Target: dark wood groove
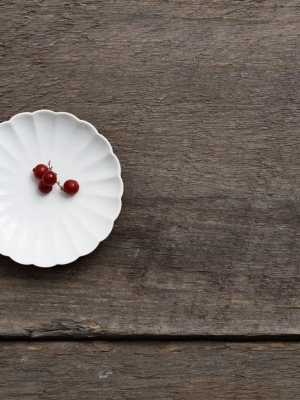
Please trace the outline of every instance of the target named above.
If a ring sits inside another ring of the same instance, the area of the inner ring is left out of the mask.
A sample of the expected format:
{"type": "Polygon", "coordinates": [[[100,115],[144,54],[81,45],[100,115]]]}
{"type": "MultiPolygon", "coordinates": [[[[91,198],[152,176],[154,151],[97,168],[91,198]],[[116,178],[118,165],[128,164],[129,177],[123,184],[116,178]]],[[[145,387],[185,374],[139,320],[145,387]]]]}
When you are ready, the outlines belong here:
{"type": "Polygon", "coordinates": [[[102,335],[104,336],[90,337],[85,336],[81,337],[62,336],[56,337],[46,336],[47,337],[6,336],[0,336],[0,342],[38,342],[91,342],[95,341],[114,342],[142,342],[146,341],[153,342],[200,342],[204,341],[213,342],[234,342],[241,343],[245,342],[249,343],[254,342],[262,342],[266,343],[271,342],[300,342],[300,335],[250,335],[246,336],[220,335],[207,336],[203,335],[186,335],[178,336],[160,335],[162,336],[154,335],[132,335],[128,336],[124,335],[108,336],[102,335]]]}

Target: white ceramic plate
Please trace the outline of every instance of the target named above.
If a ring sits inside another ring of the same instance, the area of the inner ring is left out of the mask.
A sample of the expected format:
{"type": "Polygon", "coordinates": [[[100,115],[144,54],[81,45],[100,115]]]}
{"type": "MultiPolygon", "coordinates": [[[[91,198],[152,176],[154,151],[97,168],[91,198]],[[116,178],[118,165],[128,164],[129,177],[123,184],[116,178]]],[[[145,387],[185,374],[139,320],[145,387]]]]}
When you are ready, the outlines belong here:
{"type": "Polygon", "coordinates": [[[74,261],[79,257],[92,252],[110,233],[121,209],[121,199],[123,192],[120,164],[109,142],[89,123],[78,119],[74,115],[62,112],[56,113],[46,110],[40,110],[33,113],[20,113],[8,121],[0,124],[0,253],[9,257],[21,264],[33,264],[40,267],[51,267],[58,264],[66,264],[74,261]],[[61,183],[69,179],[77,180],[81,188],[75,196],[66,195],[56,184],[51,193],[44,195],[38,191],[38,181],[34,176],[32,170],[38,163],[48,164],[49,159],[61,183]]]}

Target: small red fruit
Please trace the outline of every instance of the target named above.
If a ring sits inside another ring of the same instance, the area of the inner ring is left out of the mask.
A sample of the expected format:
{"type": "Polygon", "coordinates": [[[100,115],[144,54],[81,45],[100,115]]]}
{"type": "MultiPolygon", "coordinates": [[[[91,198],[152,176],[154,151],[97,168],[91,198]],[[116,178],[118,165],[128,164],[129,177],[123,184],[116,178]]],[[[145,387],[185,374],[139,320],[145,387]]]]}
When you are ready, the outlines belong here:
{"type": "Polygon", "coordinates": [[[33,169],[34,175],[37,179],[42,179],[43,176],[45,172],[49,170],[48,166],[47,166],[43,164],[39,164],[33,169]]]}
{"type": "Polygon", "coordinates": [[[48,186],[43,183],[43,181],[41,181],[38,186],[38,188],[40,191],[41,192],[45,194],[46,194],[52,191],[52,186],[48,186]]]}
{"type": "Polygon", "coordinates": [[[49,170],[45,172],[42,178],[42,182],[46,185],[48,186],[52,186],[56,183],[57,179],[57,177],[56,173],[50,170],[49,170]]]}
{"type": "Polygon", "coordinates": [[[75,180],[67,180],[64,184],[64,191],[69,194],[76,194],[79,190],[79,185],[77,181],[75,180]]]}

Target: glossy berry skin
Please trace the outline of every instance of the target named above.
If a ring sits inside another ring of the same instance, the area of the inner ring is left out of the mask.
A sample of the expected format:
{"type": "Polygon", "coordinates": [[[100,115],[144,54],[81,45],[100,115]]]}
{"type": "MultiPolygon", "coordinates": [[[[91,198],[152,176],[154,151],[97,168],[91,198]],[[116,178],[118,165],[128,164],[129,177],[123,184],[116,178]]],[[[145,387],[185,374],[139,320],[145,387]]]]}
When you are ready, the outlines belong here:
{"type": "Polygon", "coordinates": [[[52,191],[52,186],[48,186],[43,183],[43,181],[41,181],[38,186],[39,191],[45,194],[46,194],[52,191]]]}
{"type": "Polygon", "coordinates": [[[39,164],[33,169],[34,175],[37,179],[42,179],[43,176],[45,172],[49,170],[48,166],[47,166],[43,164],[39,164]]]}
{"type": "Polygon", "coordinates": [[[77,181],[75,180],[67,180],[64,184],[64,191],[67,193],[72,195],[76,194],[79,190],[79,185],[77,181]]]}
{"type": "Polygon", "coordinates": [[[53,186],[57,181],[57,177],[56,173],[50,170],[48,170],[43,174],[42,181],[45,185],[49,186],[53,186]]]}

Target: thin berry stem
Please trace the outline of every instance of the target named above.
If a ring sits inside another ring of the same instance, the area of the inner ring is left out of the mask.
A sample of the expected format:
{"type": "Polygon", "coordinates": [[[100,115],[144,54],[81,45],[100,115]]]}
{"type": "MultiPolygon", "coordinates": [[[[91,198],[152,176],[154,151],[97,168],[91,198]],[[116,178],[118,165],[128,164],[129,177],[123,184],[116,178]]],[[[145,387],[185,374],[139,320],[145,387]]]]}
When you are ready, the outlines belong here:
{"type": "Polygon", "coordinates": [[[56,182],[58,186],[59,186],[62,191],[65,191],[64,187],[61,185],[59,181],[56,182]]]}

